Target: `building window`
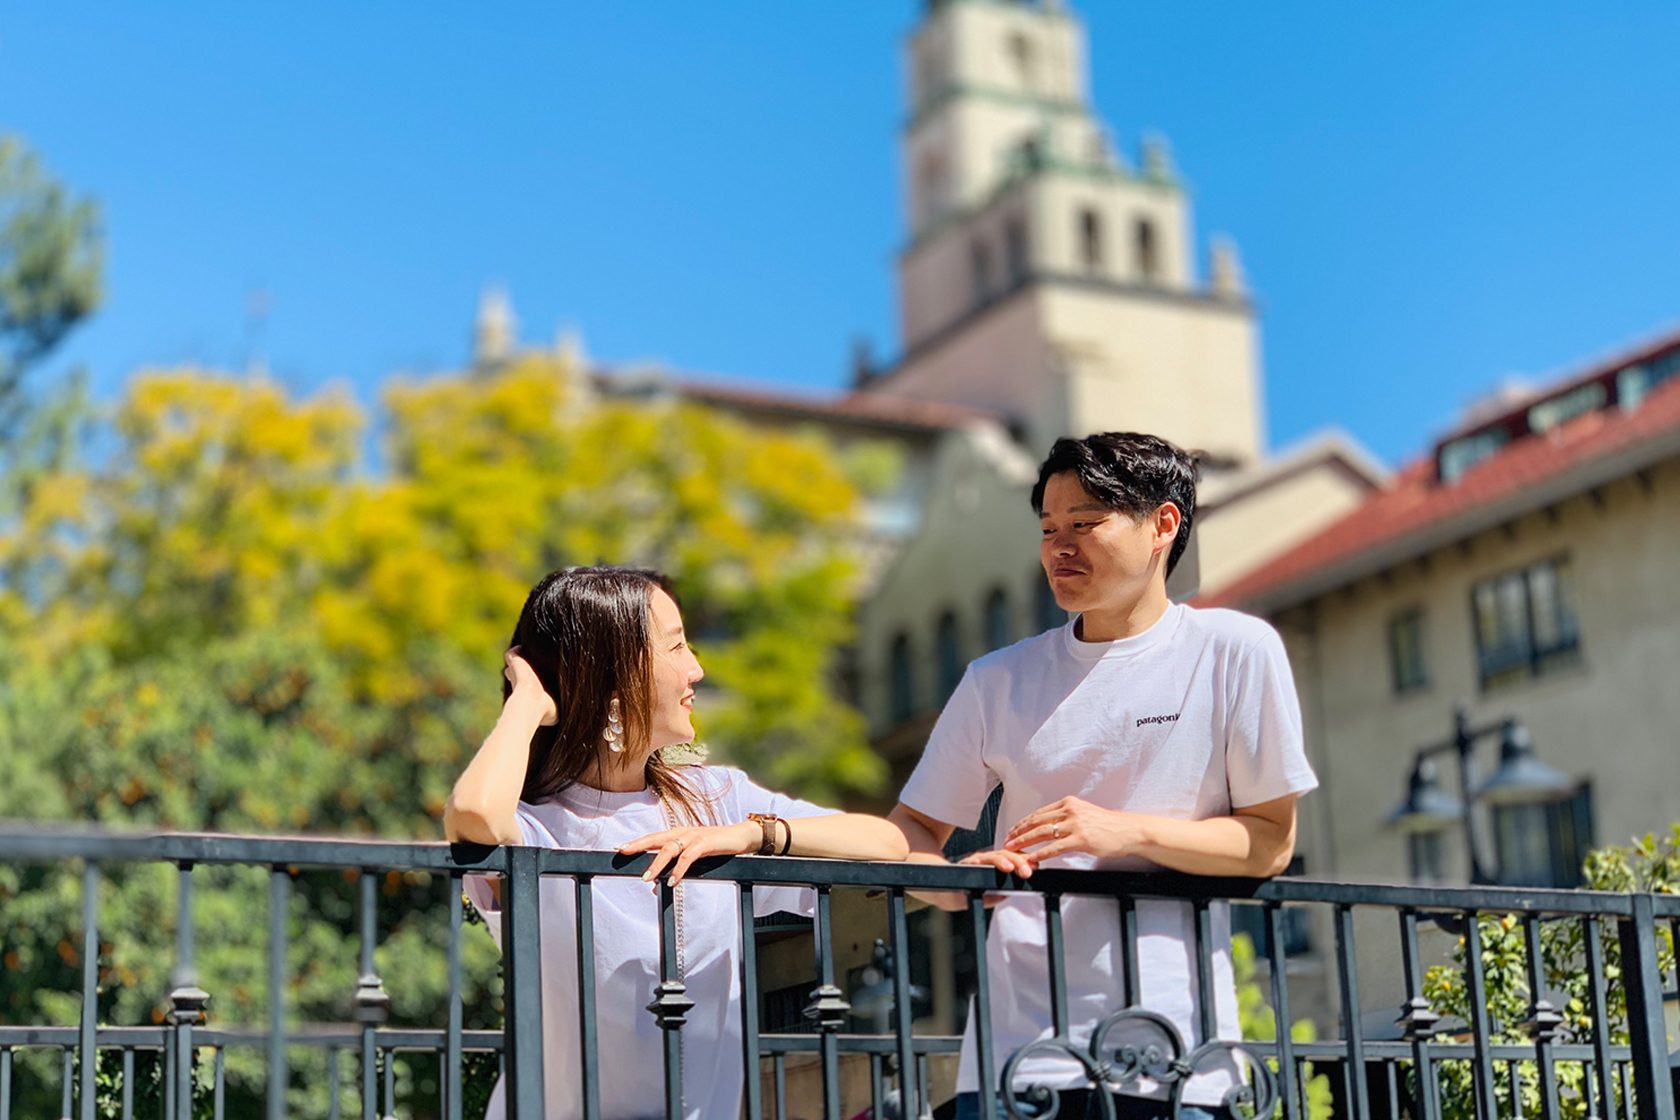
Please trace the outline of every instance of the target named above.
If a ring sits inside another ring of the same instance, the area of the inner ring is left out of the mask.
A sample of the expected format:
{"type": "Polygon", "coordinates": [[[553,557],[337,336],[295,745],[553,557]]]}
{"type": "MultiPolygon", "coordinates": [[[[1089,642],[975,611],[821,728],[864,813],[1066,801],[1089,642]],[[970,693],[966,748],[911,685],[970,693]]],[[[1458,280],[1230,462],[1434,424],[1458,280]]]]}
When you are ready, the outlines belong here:
{"type": "Polygon", "coordinates": [[[911,644],[908,635],[901,633],[892,642],[889,664],[891,707],[891,714],[894,721],[900,721],[910,718],[916,711],[911,644]]]}
{"type": "Polygon", "coordinates": [[[1011,286],[1017,285],[1026,281],[1028,273],[1028,253],[1027,232],[1024,224],[1020,218],[1011,218],[1005,225],[1005,250],[1008,279],[1011,286]]]}
{"type": "Polygon", "coordinates": [[[1008,598],[1004,588],[995,588],[986,600],[984,615],[984,632],[987,651],[999,649],[1011,644],[1013,640],[1013,630],[1010,622],[1008,598]]]}
{"type": "Polygon", "coordinates": [[[1138,274],[1145,282],[1157,279],[1159,268],[1155,229],[1153,224],[1148,218],[1138,218],[1134,227],[1134,246],[1138,274]]]}
{"type": "Polygon", "coordinates": [[[1569,558],[1560,556],[1477,583],[1472,590],[1472,605],[1480,678],[1484,690],[1542,674],[1575,663],[1579,655],[1579,638],[1574,606],[1569,558]]]}
{"type": "Polygon", "coordinates": [[[1038,626],[1041,631],[1059,628],[1068,621],[1068,613],[1056,603],[1053,590],[1050,586],[1047,578],[1041,578],[1036,585],[1036,616],[1038,620],[1038,626]]]}
{"type": "Polygon", "coordinates": [[[1429,682],[1425,649],[1424,611],[1418,606],[1400,612],[1389,621],[1389,641],[1394,691],[1398,694],[1405,694],[1425,687],[1429,682]]]}
{"type": "Polygon", "coordinates": [[[1561,802],[1502,805],[1493,808],[1493,827],[1497,859],[1497,880],[1501,885],[1567,888],[1580,886],[1583,861],[1593,844],[1592,784],[1583,781],[1569,798],[1561,802]]]}
{"type": "Polygon", "coordinates": [[[936,656],[938,679],[938,702],[942,705],[948,700],[961,680],[966,664],[963,658],[957,620],[953,613],[948,612],[940,618],[936,633],[936,656]]]}
{"type": "Polygon", "coordinates": [[[992,286],[990,251],[985,243],[978,241],[972,244],[970,252],[971,278],[971,296],[973,303],[977,305],[984,304],[991,296],[992,286]]]}
{"type": "Polygon", "coordinates": [[[1100,216],[1096,211],[1089,209],[1082,209],[1079,216],[1079,238],[1081,263],[1087,272],[1101,272],[1103,261],[1102,225],[1100,216]]]}
{"type": "Polygon", "coordinates": [[[1440,832],[1414,832],[1408,836],[1408,859],[1411,882],[1422,884],[1439,884],[1444,882],[1442,847],[1442,836],[1440,832]]]}
{"type": "Polygon", "coordinates": [[[1036,61],[1032,43],[1025,35],[1018,33],[1011,36],[1008,41],[1008,49],[1017,78],[1022,88],[1031,92],[1036,86],[1036,61]]]}

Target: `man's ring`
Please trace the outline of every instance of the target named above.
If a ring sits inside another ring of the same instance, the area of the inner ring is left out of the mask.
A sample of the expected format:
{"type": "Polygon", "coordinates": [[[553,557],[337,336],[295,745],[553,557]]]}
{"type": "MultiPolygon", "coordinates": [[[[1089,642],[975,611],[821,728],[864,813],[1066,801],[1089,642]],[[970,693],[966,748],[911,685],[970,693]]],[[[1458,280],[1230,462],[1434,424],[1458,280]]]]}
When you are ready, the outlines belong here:
{"type": "Polygon", "coordinates": [[[1060,829],[1059,822],[1053,824],[1053,839],[1059,839],[1060,833],[1060,829]]]}

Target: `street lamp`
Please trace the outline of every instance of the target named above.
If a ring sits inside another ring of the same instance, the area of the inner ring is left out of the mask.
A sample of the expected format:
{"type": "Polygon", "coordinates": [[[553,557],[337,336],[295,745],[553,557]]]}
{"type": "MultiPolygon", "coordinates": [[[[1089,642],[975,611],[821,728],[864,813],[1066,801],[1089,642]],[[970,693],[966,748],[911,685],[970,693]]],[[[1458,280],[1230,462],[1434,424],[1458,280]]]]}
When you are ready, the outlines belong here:
{"type": "Polygon", "coordinates": [[[1455,709],[1453,735],[1448,739],[1417,748],[1405,798],[1389,814],[1388,823],[1408,836],[1414,867],[1431,864],[1442,834],[1455,826],[1463,827],[1473,883],[1483,884],[1496,881],[1481,857],[1477,837],[1475,810],[1478,803],[1506,810],[1502,823],[1509,844],[1526,848],[1548,844],[1546,805],[1570,798],[1574,786],[1569,777],[1535,757],[1529,732],[1512,716],[1481,725],[1472,725],[1466,705],[1455,709]],[[1497,770],[1484,782],[1475,782],[1474,752],[1477,742],[1495,734],[1501,737],[1501,759],[1497,770]],[[1461,799],[1442,789],[1434,757],[1449,752],[1458,755],[1461,799]]]}

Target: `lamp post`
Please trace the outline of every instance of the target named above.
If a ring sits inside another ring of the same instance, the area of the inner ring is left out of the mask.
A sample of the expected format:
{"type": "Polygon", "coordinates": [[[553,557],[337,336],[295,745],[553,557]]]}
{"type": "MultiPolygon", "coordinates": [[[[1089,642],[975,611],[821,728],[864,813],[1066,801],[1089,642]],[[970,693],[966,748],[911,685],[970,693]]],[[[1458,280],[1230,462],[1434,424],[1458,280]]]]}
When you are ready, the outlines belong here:
{"type": "MultiPolygon", "coordinates": [[[[1408,835],[1414,853],[1454,825],[1463,826],[1472,884],[1495,883],[1496,876],[1482,857],[1477,840],[1475,807],[1480,803],[1503,808],[1523,806],[1540,807],[1570,797],[1574,785],[1566,775],[1535,757],[1529,732],[1511,715],[1480,725],[1472,725],[1467,706],[1461,703],[1454,711],[1454,734],[1448,739],[1416,748],[1406,796],[1389,815],[1389,824],[1408,835]],[[1501,739],[1500,765],[1484,783],[1476,783],[1474,757],[1477,742],[1498,733],[1501,739]],[[1441,788],[1435,757],[1449,752],[1458,756],[1460,798],[1441,788]]],[[[1542,812],[1539,825],[1545,829],[1542,812]]],[[[1532,828],[1534,820],[1523,821],[1532,828]]]]}

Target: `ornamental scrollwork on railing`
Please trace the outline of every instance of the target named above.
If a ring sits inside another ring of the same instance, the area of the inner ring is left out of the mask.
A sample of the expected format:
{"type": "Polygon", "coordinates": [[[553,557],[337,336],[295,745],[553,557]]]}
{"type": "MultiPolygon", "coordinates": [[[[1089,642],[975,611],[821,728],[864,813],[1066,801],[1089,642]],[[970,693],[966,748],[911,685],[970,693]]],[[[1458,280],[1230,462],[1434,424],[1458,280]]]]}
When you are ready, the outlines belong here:
{"type": "Polygon", "coordinates": [[[1026,1059],[1038,1055],[1070,1058],[1080,1064],[1089,1087],[1102,1090],[1094,1094],[1104,1120],[1116,1120],[1116,1109],[1112,1095],[1144,1079],[1168,1088],[1169,1115],[1178,1120],[1184,1088],[1211,1056],[1225,1054],[1246,1063],[1249,1077],[1228,1090],[1222,1103],[1235,1115],[1270,1116],[1278,1100],[1277,1084],[1272,1069],[1241,1042],[1210,1038],[1187,1054],[1181,1033],[1169,1017],[1135,1006],[1114,1013],[1102,1020],[1093,1031],[1087,1049],[1079,1050],[1066,1038],[1042,1039],[1015,1050],[1003,1067],[998,1091],[1007,1116],[1017,1120],[1055,1120],[1060,1110],[1060,1094],[1052,1088],[1035,1084],[1016,1089],[1016,1071],[1026,1059]],[[1108,1036],[1121,1023],[1143,1023],[1160,1034],[1160,1041],[1141,1045],[1129,1042],[1110,1046],[1108,1036]]]}

